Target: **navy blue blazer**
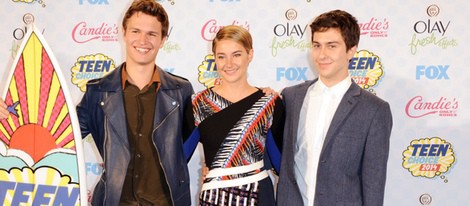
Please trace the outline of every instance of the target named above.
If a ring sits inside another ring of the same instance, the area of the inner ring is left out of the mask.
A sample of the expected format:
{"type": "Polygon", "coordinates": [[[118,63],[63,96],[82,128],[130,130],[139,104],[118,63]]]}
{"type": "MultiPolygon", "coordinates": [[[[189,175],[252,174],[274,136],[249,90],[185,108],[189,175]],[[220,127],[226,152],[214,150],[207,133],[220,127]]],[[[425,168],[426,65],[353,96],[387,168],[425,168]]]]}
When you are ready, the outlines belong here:
{"type": "MultiPolygon", "coordinates": [[[[390,137],[392,126],[392,116],[389,104],[378,97],[362,89],[354,81],[342,99],[335,113],[325,138],[319,161],[314,202],[314,206],[322,206],[345,205],[351,206],[368,205],[374,206],[383,205],[390,137]]],[[[277,205],[283,206],[288,205],[303,205],[302,199],[295,176],[294,165],[297,137],[301,108],[308,89],[317,79],[286,88],[282,92],[283,100],[285,105],[286,119],[284,131],[284,137],[281,166],[277,191],[277,205]]]]}

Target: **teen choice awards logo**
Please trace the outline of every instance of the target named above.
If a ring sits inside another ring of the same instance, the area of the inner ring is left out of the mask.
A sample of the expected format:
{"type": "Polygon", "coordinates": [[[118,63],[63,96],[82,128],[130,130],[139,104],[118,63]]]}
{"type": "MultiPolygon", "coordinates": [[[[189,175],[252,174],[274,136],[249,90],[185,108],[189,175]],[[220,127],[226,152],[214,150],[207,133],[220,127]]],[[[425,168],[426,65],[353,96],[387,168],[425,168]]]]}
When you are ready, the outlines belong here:
{"type": "Polygon", "coordinates": [[[208,54],[210,55],[205,56],[205,58],[201,65],[199,65],[198,70],[198,81],[202,84],[207,88],[211,88],[215,85],[219,85],[221,82],[220,76],[218,72],[217,71],[217,67],[216,67],[214,58],[213,54],[208,54]]]}
{"type": "Polygon", "coordinates": [[[433,178],[440,175],[442,179],[446,178],[442,175],[449,171],[456,159],[454,151],[451,144],[445,140],[438,137],[434,137],[430,138],[425,138],[411,141],[411,143],[403,153],[403,161],[402,166],[410,172],[413,176],[418,177],[433,178]]]}
{"type": "Polygon", "coordinates": [[[384,72],[379,56],[378,56],[371,52],[366,50],[359,50],[350,61],[349,66],[349,73],[351,77],[360,87],[373,93],[375,93],[372,88],[377,85],[383,76],[384,72]]]}
{"type": "Polygon", "coordinates": [[[41,167],[34,169],[25,167],[22,169],[14,168],[9,171],[0,169],[0,183],[1,187],[0,192],[0,202],[6,205],[28,205],[25,203],[35,203],[32,205],[79,205],[79,184],[71,182],[70,176],[63,176],[60,171],[50,167],[41,167]]]}
{"type": "Polygon", "coordinates": [[[72,83],[78,86],[82,92],[86,92],[86,83],[90,80],[100,78],[104,76],[115,69],[114,60],[103,54],[97,54],[93,55],[80,56],[77,61],[71,69],[72,73],[72,83]]]}

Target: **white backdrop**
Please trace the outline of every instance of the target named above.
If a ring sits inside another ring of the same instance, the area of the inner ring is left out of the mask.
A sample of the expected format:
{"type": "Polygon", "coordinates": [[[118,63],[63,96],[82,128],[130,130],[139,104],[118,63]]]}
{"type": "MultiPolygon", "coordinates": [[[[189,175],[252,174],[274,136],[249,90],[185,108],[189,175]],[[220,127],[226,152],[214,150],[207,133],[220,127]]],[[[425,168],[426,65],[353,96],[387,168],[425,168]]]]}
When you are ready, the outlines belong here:
{"type": "MultiPolygon", "coordinates": [[[[350,66],[351,76],[363,87],[390,102],[394,120],[388,166],[385,205],[470,205],[470,179],[467,173],[470,169],[469,130],[470,126],[469,109],[469,83],[470,72],[466,62],[470,57],[470,28],[466,21],[470,7],[469,0],[401,1],[372,1],[276,0],[159,0],[169,13],[171,29],[168,41],[157,57],[157,64],[166,70],[189,79],[196,91],[213,84],[214,70],[210,54],[210,42],[217,30],[224,25],[235,24],[247,28],[254,37],[255,57],[249,68],[249,81],[256,86],[269,86],[279,91],[283,88],[316,77],[309,60],[310,34],[308,24],[320,13],[334,9],[346,10],[355,15],[361,25],[362,33],[356,60],[350,66]]],[[[122,14],[129,5],[131,1],[113,0],[74,0],[64,1],[42,0],[1,0],[0,5],[0,71],[0,85],[4,86],[13,58],[25,32],[24,15],[30,12],[34,17],[36,26],[42,31],[69,82],[75,104],[80,100],[84,90],[81,86],[89,79],[99,77],[118,66],[124,59],[121,31],[122,14]]],[[[88,155],[86,159],[88,183],[91,190],[101,170],[98,156],[88,155]]],[[[191,172],[192,195],[196,196],[199,178],[199,172],[191,172]]],[[[189,166],[191,171],[199,171],[201,157],[198,152],[191,161],[189,166]]],[[[93,154],[93,144],[86,138],[85,143],[86,154],[93,154]]]]}

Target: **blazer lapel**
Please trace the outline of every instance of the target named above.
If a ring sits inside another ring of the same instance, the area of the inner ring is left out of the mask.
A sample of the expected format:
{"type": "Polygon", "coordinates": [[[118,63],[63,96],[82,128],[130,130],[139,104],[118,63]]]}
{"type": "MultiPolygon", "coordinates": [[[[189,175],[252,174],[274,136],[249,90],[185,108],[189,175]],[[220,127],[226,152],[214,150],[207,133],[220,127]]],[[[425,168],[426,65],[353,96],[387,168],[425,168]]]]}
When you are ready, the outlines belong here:
{"type": "Polygon", "coordinates": [[[293,111],[288,111],[293,113],[292,123],[293,122],[291,129],[292,129],[293,138],[294,136],[293,142],[297,142],[297,133],[299,126],[299,120],[302,107],[305,98],[307,94],[307,92],[310,86],[314,84],[318,79],[314,79],[316,80],[306,82],[300,86],[300,87],[295,90],[293,97],[291,101],[294,101],[292,108],[293,108],[293,111]]]}
{"type": "Polygon", "coordinates": [[[323,145],[322,152],[323,153],[325,149],[331,140],[332,140],[339,128],[346,119],[350,114],[353,109],[357,104],[358,100],[356,97],[360,95],[361,89],[357,84],[353,81],[350,87],[346,93],[344,95],[334,115],[325,138],[325,141],[323,145]]]}

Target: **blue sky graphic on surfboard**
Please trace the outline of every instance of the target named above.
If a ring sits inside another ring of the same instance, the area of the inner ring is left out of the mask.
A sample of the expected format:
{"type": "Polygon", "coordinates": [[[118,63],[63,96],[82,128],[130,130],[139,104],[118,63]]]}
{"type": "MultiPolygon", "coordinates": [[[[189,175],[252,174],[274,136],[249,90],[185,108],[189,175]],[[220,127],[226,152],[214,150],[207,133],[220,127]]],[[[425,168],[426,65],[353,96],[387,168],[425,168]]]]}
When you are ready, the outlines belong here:
{"type": "Polygon", "coordinates": [[[6,85],[1,85],[4,90],[2,96],[8,106],[9,118],[0,121],[0,204],[9,205],[87,205],[86,175],[82,143],[78,120],[73,102],[60,68],[44,38],[34,25],[28,25],[28,32],[25,36],[11,68],[8,80],[6,85]]]}

